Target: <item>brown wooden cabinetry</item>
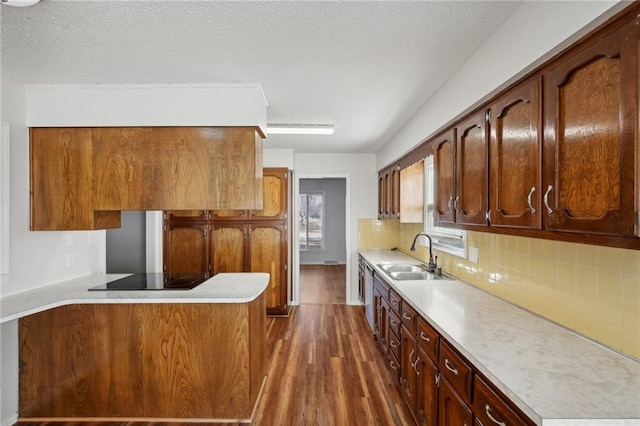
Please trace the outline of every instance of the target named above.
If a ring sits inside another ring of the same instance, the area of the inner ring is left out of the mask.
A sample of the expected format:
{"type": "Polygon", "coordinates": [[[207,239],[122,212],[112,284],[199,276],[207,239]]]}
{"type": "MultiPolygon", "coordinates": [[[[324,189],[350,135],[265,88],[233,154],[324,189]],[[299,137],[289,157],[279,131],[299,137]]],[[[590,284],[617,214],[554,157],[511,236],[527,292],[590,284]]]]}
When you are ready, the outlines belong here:
{"type": "Polygon", "coordinates": [[[535,78],[502,95],[491,106],[490,157],[490,220],[492,226],[540,229],[542,224],[541,199],[541,153],[540,80],[535,78]]]}
{"type": "Polygon", "coordinates": [[[481,110],[472,115],[455,127],[456,145],[456,195],[453,202],[453,206],[456,212],[456,223],[471,225],[487,225],[488,199],[488,154],[487,131],[487,118],[485,110],[481,110]]]}
{"type": "Polygon", "coordinates": [[[288,315],[289,258],[288,245],[288,170],[284,168],[266,168],[264,172],[264,204],[262,210],[237,210],[185,212],[175,211],[165,212],[165,256],[164,263],[166,272],[175,272],[174,267],[195,267],[204,257],[210,274],[230,272],[265,272],[270,274],[270,281],[266,293],[266,301],[267,313],[271,315],[288,315]],[[206,241],[194,234],[201,229],[206,237],[206,241]],[[193,237],[195,241],[183,241],[193,237]]]}
{"type": "Polygon", "coordinates": [[[97,229],[120,227],[120,210],[173,210],[262,208],[262,140],[253,127],[225,128],[203,127],[115,127],[109,128],[30,128],[31,218],[31,230],[97,229]]]}
{"type": "Polygon", "coordinates": [[[410,331],[404,323],[401,328],[401,366],[400,389],[405,399],[411,410],[415,413],[417,397],[417,377],[416,362],[418,361],[417,344],[415,337],[414,332],[410,331]]]}
{"type": "Polygon", "coordinates": [[[472,426],[472,413],[466,402],[458,395],[446,379],[440,376],[438,394],[438,425],[441,426],[449,425],[472,426]]]}
{"type": "Polygon", "coordinates": [[[476,376],[474,380],[474,396],[473,411],[476,418],[481,424],[489,425],[498,424],[506,424],[512,426],[526,426],[528,423],[511,408],[509,403],[495,391],[486,383],[480,377],[476,376]]]}
{"type": "Polygon", "coordinates": [[[378,219],[397,219],[400,215],[400,164],[396,164],[380,172],[378,176],[378,219]]]}
{"type": "Polygon", "coordinates": [[[638,134],[638,62],[638,28],[635,19],[603,36],[592,43],[570,52],[544,74],[544,114],[545,136],[544,140],[545,164],[543,183],[546,228],[550,230],[625,236],[634,236],[634,182],[636,174],[635,149],[638,134]]]}
{"type": "Polygon", "coordinates": [[[436,192],[435,207],[435,222],[442,224],[454,224],[456,218],[454,204],[456,191],[455,182],[455,140],[453,128],[434,138],[432,143],[434,155],[435,183],[436,192]]]}

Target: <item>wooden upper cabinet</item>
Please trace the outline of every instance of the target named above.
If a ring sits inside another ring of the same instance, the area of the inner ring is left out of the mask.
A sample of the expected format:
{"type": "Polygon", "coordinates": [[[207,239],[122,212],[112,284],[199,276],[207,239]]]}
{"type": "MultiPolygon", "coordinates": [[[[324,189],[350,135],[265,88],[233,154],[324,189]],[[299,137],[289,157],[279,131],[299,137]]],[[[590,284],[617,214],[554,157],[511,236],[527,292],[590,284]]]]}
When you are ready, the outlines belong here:
{"type": "Polygon", "coordinates": [[[227,128],[201,127],[144,127],[116,128],[31,128],[31,230],[93,229],[120,227],[120,210],[201,210],[224,209],[262,209],[262,141],[253,127],[227,128]]]}
{"type": "Polygon", "coordinates": [[[30,133],[30,230],[85,230],[115,228],[120,228],[120,211],[96,211],[93,206],[93,194],[92,179],[93,175],[92,152],[92,129],[78,128],[31,128],[30,133]]]}
{"type": "Polygon", "coordinates": [[[400,168],[398,163],[379,172],[378,177],[378,219],[397,219],[400,215],[400,168]]]}
{"type": "Polygon", "coordinates": [[[455,223],[456,216],[453,206],[455,195],[455,138],[453,129],[452,129],[434,138],[433,143],[436,197],[435,202],[435,223],[455,223]]]}
{"type": "Polygon", "coordinates": [[[636,22],[633,20],[575,52],[570,54],[544,75],[544,123],[545,127],[543,196],[546,228],[550,230],[581,232],[594,234],[634,236],[634,182],[637,174],[634,162],[638,124],[637,95],[637,46],[638,34],[636,22]]]}
{"type": "Polygon", "coordinates": [[[490,144],[490,220],[492,226],[499,226],[540,229],[542,222],[540,180],[541,182],[541,129],[540,80],[536,78],[504,94],[491,105],[490,144]]]}
{"type": "Polygon", "coordinates": [[[205,221],[210,218],[210,212],[207,210],[170,210],[163,212],[163,218],[165,221],[184,220],[196,220],[205,221]]]}
{"type": "Polygon", "coordinates": [[[265,168],[263,171],[263,208],[251,210],[216,210],[212,212],[212,219],[217,220],[283,220],[287,219],[288,211],[288,182],[289,170],[286,168],[265,168]]]}
{"type": "Polygon", "coordinates": [[[456,211],[456,223],[472,225],[487,225],[488,199],[488,152],[486,114],[486,110],[481,110],[466,119],[455,127],[456,135],[456,195],[453,202],[453,206],[456,211]]]}
{"type": "Polygon", "coordinates": [[[210,242],[210,226],[206,224],[194,222],[180,221],[182,222],[175,222],[165,223],[163,237],[163,255],[164,271],[170,273],[203,273],[210,274],[209,250],[210,242]],[[190,253],[186,257],[184,253],[190,253]]]}
{"type": "Polygon", "coordinates": [[[399,218],[401,213],[401,172],[400,167],[401,166],[397,165],[391,169],[390,173],[389,186],[390,184],[389,191],[390,193],[388,197],[389,207],[389,218],[399,218]]]}

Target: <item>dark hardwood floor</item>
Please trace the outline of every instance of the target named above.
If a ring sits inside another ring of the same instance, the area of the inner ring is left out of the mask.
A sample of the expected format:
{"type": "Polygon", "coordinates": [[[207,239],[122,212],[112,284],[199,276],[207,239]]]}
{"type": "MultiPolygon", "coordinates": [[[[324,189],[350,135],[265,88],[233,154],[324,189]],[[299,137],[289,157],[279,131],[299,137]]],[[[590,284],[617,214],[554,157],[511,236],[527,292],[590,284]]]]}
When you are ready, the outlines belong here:
{"type": "MultiPolygon", "coordinates": [[[[267,319],[267,352],[270,360],[264,390],[256,412],[254,424],[262,426],[279,425],[415,425],[406,405],[366,322],[362,307],[318,300],[293,307],[289,318],[275,317],[267,319]]],[[[317,268],[311,268],[320,287],[332,288],[337,287],[336,283],[326,283],[340,274],[329,273],[321,280],[317,268]]],[[[341,294],[344,300],[344,286],[341,294]]]]}
{"type": "Polygon", "coordinates": [[[329,265],[300,265],[300,304],[310,303],[331,304],[346,304],[346,265],[337,265],[331,264],[329,265]]]}

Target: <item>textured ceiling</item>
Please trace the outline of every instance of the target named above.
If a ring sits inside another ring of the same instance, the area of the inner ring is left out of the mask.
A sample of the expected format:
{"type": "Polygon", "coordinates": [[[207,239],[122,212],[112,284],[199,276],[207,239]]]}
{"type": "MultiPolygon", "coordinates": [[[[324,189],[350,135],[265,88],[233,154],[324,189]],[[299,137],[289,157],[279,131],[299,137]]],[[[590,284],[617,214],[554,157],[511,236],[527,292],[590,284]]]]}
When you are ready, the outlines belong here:
{"type": "Polygon", "coordinates": [[[297,152],[376,152],[519,6],[518,2],[490,1],[346,2],[312,1],[261,1],[43,0],[33,7],[17,8],[3,5],[1,13],[2,71],[4,76],[22,83],[98,84],[103,83],[261,83],[269,101],[268,118],[269,123],[335,124],[334,136],[270,136],[265,143],[266,148],[293,148],[297,152]]]}

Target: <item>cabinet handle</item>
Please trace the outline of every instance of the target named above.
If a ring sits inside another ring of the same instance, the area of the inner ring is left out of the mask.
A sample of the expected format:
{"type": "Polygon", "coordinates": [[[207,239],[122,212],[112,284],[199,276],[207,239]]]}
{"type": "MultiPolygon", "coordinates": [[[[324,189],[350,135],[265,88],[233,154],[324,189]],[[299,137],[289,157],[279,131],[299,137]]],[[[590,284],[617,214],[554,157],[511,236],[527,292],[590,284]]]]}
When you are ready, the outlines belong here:
{"type": "Polygon", "coordinates": [[[420,357],[418,356],[412,366],[414,370],[415,371],[417,376],[421,375],[417,368],[417,366],[420,360],[420,357]]]}
{"type": "Polygon", "coordinates": [[[405,313],[404,311],[402,315],[403,317],[403,318],[407,320],[411,320],[412,318],[411,316],[407,315],[406,311],[405,313]]]}
{"type": "Polygon", "coordinates": [[[455,209],[456,213],[459,213],[460,209],[459,211],[458,204],[459,200],[459,196],[457,196],[454,202],[453,207],[454,205],[454,211],[455,209]]]}
{"type": "Polygon", "coordinates": [[[393,320],[390,321],[390,322],[393,327],[397,327],[398,323],[393,320]]]}
{"type": "Polygon", "coordinates": [[[398,300],[393,300],[391,301],[392,305],[397,306],[398,304],[398,300]]]}
{"type": "Polygon", "coordinates": [[[450,196],[450,197],[447,204],[448,210],[452,210],[452,206],[453,196],[450,196]]]}
{"type": "Polygon", "coordinates": [[[397,367],[394,362],[395,361],[390,361],[390,366],[393,370],[397,371],[397,367]]]}
{"type": "Polygon", "coordinates": [[[390,341],[390,343],[389,343],[392,348],[396,349],[397,347],[397,346],[394,341],[390,341]]]}
{"type": "Polygon", "coordinates": [[[528,205],[531,213],[534,214],[536,213],[536,209],[533,207],[532,202],[532,196],[536,189],[535,186],[533,186],[530,191],[527,198],[528,205]]]}
{"type": "Polygon", "coordinates": [[[458,375],[458,370],[451,363],[447,357],[445,360],[445,367],[455,375],[458,375]]]}
{"type": "Polygon", "coordinates": [[[415,351],[415,349],[412,349],[412,350],[409,356],[410,365],[414,365],[413,364],[412,358],[415,351]]]}
{"type": "Polygon", "coordinates": [[[430,342],[430,338],[423,332],[420,332],[420,338],[427,342],[430,342]]]}
{"type": "Polygon", "coordinates": [[[546,207],[547,211],[547,214],[550,215],[553,213],[553,209],[549,206],[548,200],[548,196],[551,191],[553,190],[553,186],[552,185],[548,185],[547,191],[545,193],[543,199],[544,199],[544,203],[546,207]]]}
{"type": "Polygon", "coordinates": [[[485,406],[485,411],[490,420],[494,422],[496,424],[502,426],[506,426],[506,423],[499,421],[492,416],[491,411],[492,411],[489,405],[487,403],[485,406]]]}

